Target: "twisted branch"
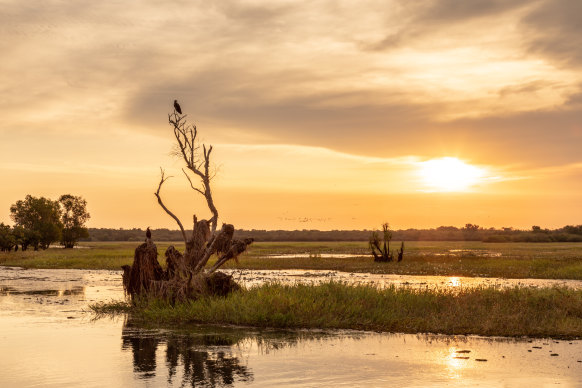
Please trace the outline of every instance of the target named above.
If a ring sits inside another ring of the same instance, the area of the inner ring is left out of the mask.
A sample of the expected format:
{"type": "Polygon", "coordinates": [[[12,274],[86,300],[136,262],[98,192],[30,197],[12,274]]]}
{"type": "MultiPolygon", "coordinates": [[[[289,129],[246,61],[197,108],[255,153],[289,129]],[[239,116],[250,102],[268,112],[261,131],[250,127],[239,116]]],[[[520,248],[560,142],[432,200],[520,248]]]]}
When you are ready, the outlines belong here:
{"type": "Polygon", "coordinates": [[[202,155],[199,154],[200,147],[197,144],[197,127],[193,124],[188,124],[186,120],[186,115],[180,115],[176,112],[168,115],[168,119],[173,128],[179,151],[179,154],[185,162],[187,168],[197,176],[201,180],[202,189],[195,186],[190,177],[185,170],[182,170],[186,176],[192,189],[205,197],[209,209],[213,215],[209,221],[211,225],[211,231],[214,235],[217,228],[218,212],[213,200],[210,182],[212,178],[210,172],[210,156],[213,149],[211,145],[207,150],[206,145],[202,144],[202,155]]]}
{"type": "Polygon", "coordinates": [[[160,167],[161,175],[161,179],[159,183],[157,191],[153,194],[157,197],[158,202],[165,212],[173,218],[177,223],[180,228],[185,244],[187,241],[186,234],[183,226],[181,222],[176,215],[173,214],[164,204],[161,198],[160,193],[161,188],[164,182],[170,178],[172,177],[170,176],[165,176],[165,174],[164,170],[160,167]]]}

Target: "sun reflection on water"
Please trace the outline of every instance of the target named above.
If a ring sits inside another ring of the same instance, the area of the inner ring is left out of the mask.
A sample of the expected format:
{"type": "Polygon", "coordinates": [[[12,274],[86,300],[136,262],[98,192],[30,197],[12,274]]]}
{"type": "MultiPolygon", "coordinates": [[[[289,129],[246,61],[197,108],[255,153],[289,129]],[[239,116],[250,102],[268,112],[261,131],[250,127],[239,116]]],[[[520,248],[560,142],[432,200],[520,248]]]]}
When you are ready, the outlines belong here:
{"type": "Polygon", "coordinates": [[[445,358],[445,362],[447,366],[448,371],[451,378],[458,379],[462,377],[462,371],[468,367],[468,358],[463,353],[459,353],[459,350],[456,346],[452,346],[447,350],[447,354],[445,358]]]}

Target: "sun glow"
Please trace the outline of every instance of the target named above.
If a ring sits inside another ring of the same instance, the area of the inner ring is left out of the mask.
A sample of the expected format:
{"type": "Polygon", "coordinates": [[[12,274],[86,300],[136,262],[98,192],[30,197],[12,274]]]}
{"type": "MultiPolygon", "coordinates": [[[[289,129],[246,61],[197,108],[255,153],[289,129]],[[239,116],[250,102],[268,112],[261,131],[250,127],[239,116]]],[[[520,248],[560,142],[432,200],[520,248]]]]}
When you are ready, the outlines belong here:
{"type": "Polygon", "coordinates": [[[467,191],[473,186],[484,181],[486,173],[485,169],[470,165],[454,157],[442,157],[444,158],[434,159],[419,163],[420,165],[419,171],[422,178],[422,182],[429,191],[452,192],[467,191]]]}

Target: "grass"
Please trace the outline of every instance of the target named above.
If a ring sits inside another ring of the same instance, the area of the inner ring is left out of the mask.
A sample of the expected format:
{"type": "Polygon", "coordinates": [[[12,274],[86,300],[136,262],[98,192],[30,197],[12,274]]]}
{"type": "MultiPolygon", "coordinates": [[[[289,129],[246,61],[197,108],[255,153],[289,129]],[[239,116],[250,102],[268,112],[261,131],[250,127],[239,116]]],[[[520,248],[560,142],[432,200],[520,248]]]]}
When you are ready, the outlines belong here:
{"type": "MultiPolygon", "coordinates": [[[[366,242],[330,243],[265,243],[254,245],[238,266],[234,263],[229,263],[223,268],[268,269],[315,269],[354,272],[387,273],[409,275],[431,275],[454,276],[520,278],[582,279],[582,244],[572,243],[509,243],[491,244],[479,242],[406,242],[404,261],[400,263],[375,263],[369,255],[366,242]],[[346,253],[363,255],[361,258],[335,258],[315,257],[293,258],[269,258],[268,254],[303,253],[308,255],[318,253],[346,253]]],[[[397,247],[399,243],[395,242],[392,246],[397,247]]]]}
{"type": "Polygon", "coordinates": [[[159,300],[138,302],[135,306],[121,303],[91,305],[92,310],[99,314],[110,314],[129,311],[132,317],[140,321],[158,325],[171,325],[192,323],[223,324],[277,328],[353,329],[411,333],[472,334],[490,336],[520,336],[566,338],[578,338],[582,336],[582,291],[563,288],[517,288],[500,290],[492,287],[457,291],[443,290],[419,290],[396,288],[380,289],[370,286],[349,286],[335,281],[319,285],[296,285],[266,284],[262,286],[236,292],[225,298],[213,297],[175,305],[159,300]]]}
{"type": "MultiPolygon", "coordinates": [[[[582,279],[582,243],[500,243],[464,242],[406,242],[404,261],[400,263],[375,263],[370,256],[365,242],[324,242],[318,243],[282,242],[280,243],[254,243],[240,261],[240,265],[230,261],[224,268],[250,269],[302,269],[311,270],[316,269],[352,272],[389,273],[397,274],[519,278],[582,279]],[[347,253],[361,256],[348,258],[326,258],[319,255],[330,253],[347,253]],[[301,254],[308,256],[301,258],[273,258],[268,255],[301,254]]],[[[94,242],[81,244],[85,249],[68,249],[54,248],[37,252],[32,251],[20,252],[0,253],[0,265],[17,266],[28,268],[120,269],[121,265],[132,263],[134,250],[139,242],[94,242]]],[[[171,243],[157,243],[161,261],[163,266],[163,252],[171,243]]],[[[183,249],[183,244],[176,243],[177,249],[183,249]]],[[[394,248],[398,247],[398,242],[394,242],[394,248]]]]}
{"type": "MultiPolygon", "coordinates": [[[[44,251],[36,251],[31,250],[14,252],[0,252],[0,265],[11,266],[15,266],[27,268],[34,268],[57,269],[61,268],[70,269],[99,269],[120,270],[121,266],[125,264],[131,265],[133,261],[134,250],[142,242],[99,242],[95,243],[80,243],[80,249],[51,248],[44,251]]],[[[163,253],[168,246],[173,243],[157,243],[160,260],[163,259],[163,253]]]]}
{"type": "Polygon", "coordinates": [[[89,307],[96,313],[98,317],[105,316],[114,316],[132,312],[133,306],[123,301],[113,300],[109,302],[103,302],[92,305],[89,307]]]}

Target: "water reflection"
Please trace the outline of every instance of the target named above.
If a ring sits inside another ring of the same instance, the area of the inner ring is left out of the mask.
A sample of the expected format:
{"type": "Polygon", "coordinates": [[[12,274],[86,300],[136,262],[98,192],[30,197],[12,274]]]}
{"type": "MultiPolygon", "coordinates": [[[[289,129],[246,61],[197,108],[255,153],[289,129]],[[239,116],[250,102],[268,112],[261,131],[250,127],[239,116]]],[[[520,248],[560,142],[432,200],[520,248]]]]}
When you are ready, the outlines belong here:
{"type": "Polygon", "coordinates": [[[306,258],[311,258],[315,259],[320,258],[330,258],[334,259],[351,258],[359,258],[371,256],[372,255],[367,253],[363,254],[359,254],[337,253],[295,253],[293,254],[270,254],[263,256],[267,258],[278,259],[306,258]]]}
{"type": "Polygon", "coordinates": [[[236,281],[247,287],[254,287],[270,282],[277,282],[285,284],[319,284],[323,282],[335,281],[356,285],[373,285],[380,288],[393,287],[402,287],[420,289],[461,289],[487,287],[491,286],[499,288],[526,287],[567,287],[575,289],[582,289],[582,280],[544,279],[516,279],[473,277],[466,277],[458,276],[454,277],[442,276],[404,275],[363,273],[354,273],[326,270],[241,270],[227,269],[224,271],[234,276],[236,281]]]}
{"type": "Polygon", "coordinates": [[[237,344],[246,338],[240,335],[192,332],[188,334],[152,331],[136,328],[130,323],[125,323],[122,333],[122,349],[131,351],[133,355],[133,369],[140,379],[149,379],[156,376],[158,350],[165,353],[165,366],[167,370],[167,384],[174,384],[179,382],[180,386],[205,387],[224,387],[231,386],[236,382],[248,382],[253,380],[253,375],[250,369],[234,353],[237,344]]]}
{"type": "Polygon", "coordinates": [[[459,287],[461,284],[459,277],[450,277],[448,283],[450,287],[459,287]]]}
{"type": "Polygon", "coordinates": [[[126,322],[122,331],[123,349],[132,355],[134,377],[150,386],[225,387],[247,385],[271,387],[277,385],[324,387],[342,385],[349,381],[351,386],[472,386],[495,381],[519,385],[540,383],[572,386],[582,383],[580,373],[582,364],[579,359],[580,341],[559,341],[536,339],[489,338],[466,336],[383,334],[348,331],[285,331],[199,326],[175,330],[147,330],[126,322]]]}
{"type": "MultiPolygon", "coordinates": [[[[255,387],[294,386],[324,387],[337,386],[431,386],[435,387],[500,386],[553,386],[582,387],[582,341],[561,341],[546,339],[512,339],[433,335],[413,335],[344,331],[319,332],[307,331],[286,331],[197,326],[178,330],[149,330],[138,326],[130,319],[93,319],[87,308],[88,303],[124,298],[119,272],[67,270],[25,270],[0,268],[0,343],[3,350],[0,354],[0,387],[68,386],[73,387],[153,387],[186,386],[224,387],[248,385],[255,387]]],[[[439,284],[455,283],[456,279],[442,277],[439,284]]],[[[461,286],[465,286],[466,278],[457,278],[461,286]]],[[[399,280],[412,281],[410,277],[399,280]]]]}
{"type": "MultiPolygon", "coordinates": [[[[122,350],[131,352],[134,374],[139,380],[149,381],[154,385],[159,385],[162,376],[167,386],[218,387],[229,387],[251,382],[256,385],[255,373],[248,363],[258,357],[266,361],[276,360],[280,354],[300,352],[305,348],[328,347],[329,342],[343,337],[342,332],[310,331],[306,330],[292,331],[268,330],[200,325],[192,326],[178,330],[150,330],[142,327],[129,316],[125,321],[122,331],[122,350]]],[[[308,368],[319,369],[323,366],[310,365],[292,368],[293,356],[287,365],[277,362],[269,372],[276,375],[268,385],[288,374],[293,378],[302,374],[308,368]]],[[[351,341],[366,337],[366,333],[350,332],[349,337],[351,341]]],[[[263,380],[268,374],[263,368],[269,362],[260,362],[257,366],[261,372],[263,380]]]]}
{"type": "Polygon", "coordinates": [[[17,288],[8,286],[0,286],[0,296],[19,295],[29,295],[33,296],[37,295],[46,296],[54,296],[58,297],[83,295],[85,292],[85,287],[76,286],[69,289],[55,289],[27,290],[21,290],[17,288]]]}

